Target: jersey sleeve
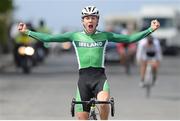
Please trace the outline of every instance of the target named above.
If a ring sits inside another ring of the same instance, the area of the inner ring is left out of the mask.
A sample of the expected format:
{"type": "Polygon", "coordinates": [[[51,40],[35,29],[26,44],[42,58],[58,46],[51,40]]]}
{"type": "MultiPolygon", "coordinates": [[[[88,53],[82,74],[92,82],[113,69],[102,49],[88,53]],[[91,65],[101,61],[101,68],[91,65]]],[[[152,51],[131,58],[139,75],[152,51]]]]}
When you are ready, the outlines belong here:
{"type": "Polygon", "coordinates": [[[44,33],[36,32],[28,30],[28,31],[24,33],[31,37],[35,39],[39,40],[43,42],[71,42],[72,40],[72,38],[73,32],[69,32],[62,34],[52,35],[44,33]]]}
{"type": "Polygon", "coordinates": [[[109,41],[114,42],[118,42],[129,43],[136,42],[144,38],[153,32],[153,30],[151,27],[143,31],[130,35],[119,34],[113,33],[109,33],[108,38],[109,41]]]}

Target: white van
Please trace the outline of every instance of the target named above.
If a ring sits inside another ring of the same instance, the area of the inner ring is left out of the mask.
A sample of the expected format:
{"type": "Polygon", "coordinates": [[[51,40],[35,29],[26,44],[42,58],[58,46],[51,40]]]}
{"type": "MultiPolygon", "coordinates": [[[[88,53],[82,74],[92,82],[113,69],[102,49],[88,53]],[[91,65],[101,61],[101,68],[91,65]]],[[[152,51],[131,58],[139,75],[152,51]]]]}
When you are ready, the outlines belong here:
{"type": "MultiPolygon", "coordinates": [[[[153,33],[153,36],[159,39],[162,46],[163,52],[166,53],[177,54],[180,47],[180,11],[177,9],[179,8],[164,6],[143,6],[141,10],[140,11],[140,16],[141,22],[140,20],[141,26],[145,26],[141,23],[147,24],[147,23],[150,24],[150,22],[152,19],[156,19],[160,22],[161,26],[160,27],[157,31],[153,33]]],[[[146,25],[148,26],[150,25],[146,25]]]]}

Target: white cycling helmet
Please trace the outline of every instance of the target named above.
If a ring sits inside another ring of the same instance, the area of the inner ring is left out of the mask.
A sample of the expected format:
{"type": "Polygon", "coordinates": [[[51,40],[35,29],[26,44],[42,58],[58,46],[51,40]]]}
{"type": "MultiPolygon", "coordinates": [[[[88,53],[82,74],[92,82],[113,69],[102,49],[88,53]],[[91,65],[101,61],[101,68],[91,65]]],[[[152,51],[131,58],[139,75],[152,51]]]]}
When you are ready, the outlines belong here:
{"type": "Polygon", "coordinates": [[[94,6],[86,6],[86,7],[82,9],[82,18],[86,16],[93,15],[99,17],[99,10],[94,6]]]}

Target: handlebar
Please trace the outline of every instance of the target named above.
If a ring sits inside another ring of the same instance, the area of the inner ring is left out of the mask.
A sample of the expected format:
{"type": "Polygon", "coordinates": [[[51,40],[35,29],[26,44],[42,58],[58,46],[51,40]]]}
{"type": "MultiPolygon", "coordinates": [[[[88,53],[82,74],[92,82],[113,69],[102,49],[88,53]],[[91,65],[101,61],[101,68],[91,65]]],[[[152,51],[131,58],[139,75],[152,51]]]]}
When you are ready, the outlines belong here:
{"type": "Polygon", "coordinates": [[[88,101],[76,101],[74,97],[72,100],[71,105],[71,112],[73,118],[74,116],[74,108],[75,104],[86,104],[92,106],[96,104],[110,104],[111,106],[111,116],[114,116],[114,98],[112,97],[108,100],[110,101],[99,101],[95,98],[92,98],[88,101]]]}

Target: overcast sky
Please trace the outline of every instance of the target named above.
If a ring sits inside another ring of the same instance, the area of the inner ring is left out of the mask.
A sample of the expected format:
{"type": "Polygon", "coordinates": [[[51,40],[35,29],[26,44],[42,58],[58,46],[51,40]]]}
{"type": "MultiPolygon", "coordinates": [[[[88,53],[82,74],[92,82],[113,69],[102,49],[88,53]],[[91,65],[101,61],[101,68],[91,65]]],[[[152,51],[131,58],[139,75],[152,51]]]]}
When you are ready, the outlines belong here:
{"type": "Polygon", "coordinates": [[[88,5],[93,5],[97,7],[99,9],[101,16],[99,27],[103,29],[103,20],[102,18],[107,15],[116,14],[124,12],[124,13],[128,12],[132,12],[138,11],[144,5],[162,5],[160,6],[166,5],[179,6],[180,8],[180,0],[14,0],[16,8],[17,8],[14,14],[16,19],[27,22],[27,21],[31,21],[35,24],[37,24],[40,19],[42,18],[46,20],[46,22],[52,30],[54,30],[59,31],[61,27],[66,26],[74,27],[79,28],[81,27],[81,21],[80,17],[82,8],[88,5]]]}

